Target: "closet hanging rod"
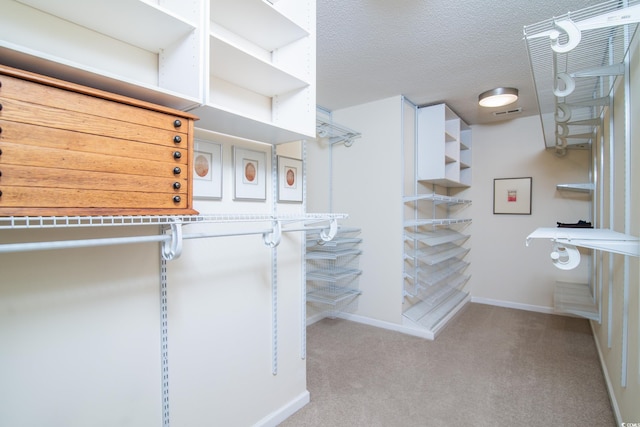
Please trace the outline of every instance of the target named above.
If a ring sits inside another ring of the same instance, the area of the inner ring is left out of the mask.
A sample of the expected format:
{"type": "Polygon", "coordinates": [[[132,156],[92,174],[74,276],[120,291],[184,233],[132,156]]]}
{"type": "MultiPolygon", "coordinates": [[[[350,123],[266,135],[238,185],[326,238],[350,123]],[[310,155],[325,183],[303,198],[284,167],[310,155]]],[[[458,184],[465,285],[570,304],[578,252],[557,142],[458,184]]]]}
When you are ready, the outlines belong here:
{"type": "Polygon", "coordinates": [[[91,247],[156,242],[162,243],[162,254],[165,259],[170,260],[179,257],[182,252],[182,240],[205,238],[228,237],[252,235],[262,235],[264,242],[267,246],[274,247],[280,243],[280,234],[288,232],[315,231],[320,230],[322,239],[326,241],[332,240],[335,236],[337,228],[337,219],[331,218],[328,226],[303,227],[295,228],[282,228],[280,221],[275,220],[271,229],[250,230],[229,232],[195,233],[182,234],[182,222],[176,221],[167,226],[172,232],[167,234],[144,236],[134,236],[107,238],[83,239],[56,241],[26,242],[0,244],[0,253],[9,253],[91,247]]]}

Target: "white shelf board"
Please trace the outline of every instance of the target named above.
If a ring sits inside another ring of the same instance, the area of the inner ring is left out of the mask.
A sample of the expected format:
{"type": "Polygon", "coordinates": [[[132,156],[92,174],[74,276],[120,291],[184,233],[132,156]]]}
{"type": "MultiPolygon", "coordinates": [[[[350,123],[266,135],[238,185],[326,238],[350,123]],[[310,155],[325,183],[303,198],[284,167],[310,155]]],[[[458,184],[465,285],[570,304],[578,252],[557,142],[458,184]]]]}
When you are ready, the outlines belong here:
{"type": "Polygon", "coordinates": [[[273,144],[278,144],[315,138],[315,129],[311,125],[308,132],[302,130],[286,129],[273,122],[267,122],[259,119],[248,117],[240,112],[233,111],[220,105],[207,104],[209,105],[203,105],[189,111],[198,116],[200,120],[196,122],[196,127],[200,127],[206,129],[214,129],[219,133],[235,136],[251,140],[273,144]]]}
{"type": "Polygon", "coordinates": [[[114,38],[156,53],[162,49],[176,42],[196,28],[193,23],[188,22],[170,11],[148,1],[136,0],[109,0],[108,2],[100,0],[66,0],[62,1],[40,0],[17,0],[20,2],[60,18],[77,24],[114,38]]]}
{"type": "Polygon", "coordinates": [[[211,20],[258,46],[269,51],[285,46],[309,35],[308,31],[278,11],[276,7],[263,0],[211,0],[211,20]]]}
{"type": "Polygon", "coordinates": [[[633,236],[607,229],[571,228],[563,228],[543,227],[537,229],[526,238],[526,244],[528,247],[533,239],[546,239],[570,245],[583,247],[626,255],[638,257],[639,253],[640,243],[638,237],[633,236]]]}
{"type": "Polygon", "coordinates": [[[4,65],[29,71],[44,74],[56,78],[114,93],[185,111],[201,105],[201,98],[192,97],[159,87],[146,84],[123,76],[117,75],[42,52],[16,45],[9,42],[0,40],[0,56],[4,65]]]}
{"type": "Polygon", "coordinates": [[[570,183],[568,184],[557,184],[556,187],[558,190],[562,190],[580,192],[589,193],[594,191],[594,183],[570,183]]]}
{"type": "Polygon", "coordinates": [[[307,87],[309,83],[280,69],[271,63],[256,56],[218,35],[212,34],[210,41],[210,51],[211,73],[221,79],[264,96],[271,97],[307,87]]]}

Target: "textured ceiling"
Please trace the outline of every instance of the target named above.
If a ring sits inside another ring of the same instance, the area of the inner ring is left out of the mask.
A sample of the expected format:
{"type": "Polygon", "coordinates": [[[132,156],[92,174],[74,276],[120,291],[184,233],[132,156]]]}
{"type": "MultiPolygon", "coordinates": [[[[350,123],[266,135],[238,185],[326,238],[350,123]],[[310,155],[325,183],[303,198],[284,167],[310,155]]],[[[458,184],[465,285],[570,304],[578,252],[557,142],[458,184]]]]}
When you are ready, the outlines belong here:
{"type": "Polygon", "coordinates": [[[487,123],[498,120],[491,112],[522,107],[521,116],[538,114],[535,92],[522,27],[598,3],[603,0],[464,0],[317,0],[317,104],[331,111],[397,95],[403,95],[417,105],[445,102],[469,124],[487,123]],[[519,101],[506,107],[494,109],[482,109],[476,105],[479,93],[500,86],[516,87],[521,91],[519,101]]]}

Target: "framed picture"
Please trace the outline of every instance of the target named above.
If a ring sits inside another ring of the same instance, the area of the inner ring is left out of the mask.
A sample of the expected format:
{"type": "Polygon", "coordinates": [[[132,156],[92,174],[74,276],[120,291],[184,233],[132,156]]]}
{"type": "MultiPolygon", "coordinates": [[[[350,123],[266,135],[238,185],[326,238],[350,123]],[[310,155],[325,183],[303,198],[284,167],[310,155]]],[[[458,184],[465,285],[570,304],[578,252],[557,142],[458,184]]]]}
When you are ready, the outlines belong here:
{"type": "Polygon", "coordinates": [[[234,200],[266,200],[266,153],[264,152],[246,149],[234,146],[233,151],[234,175],[234,200]]]}
{"type": "Polygon", "coordinates": [[[297,159],[282,156],[278,156],[278,201],[281,202],[302,203],[303,193],[303,184],[302,161],[297,159]]]}
{"type": "Polygon", "coordinates": [[[200,199],[222,199],[222,149],[221,145],[216,143],[195,139],[194,144],[193,167],[193,197],[200,199]]]}
{"type": "Polygon", "coordinates": [[[493,214],[516,214],[531,215],[532,191],[532,177],[524,177],[522,178],[506,178],[494,179],[494,201],[493,214]]]}

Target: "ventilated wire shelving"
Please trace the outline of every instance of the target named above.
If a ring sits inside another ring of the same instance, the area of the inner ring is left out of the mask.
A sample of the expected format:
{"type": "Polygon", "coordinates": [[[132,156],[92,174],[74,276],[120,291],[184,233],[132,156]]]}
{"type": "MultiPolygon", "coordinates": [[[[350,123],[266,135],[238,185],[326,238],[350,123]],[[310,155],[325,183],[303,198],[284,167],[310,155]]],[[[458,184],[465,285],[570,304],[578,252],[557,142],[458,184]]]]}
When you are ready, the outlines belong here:
{"type": "Polygon", "coordinates": [[[362,252],[360,246],[362,239],[357,237],[360,232],[360,228],[346,227],[339,228],[334,238],[328,242],[321,241],[317,232],[307,232],[306,272],[307,288],[307,301],[319,307],[321,311],[331,317],[336,317],[338,313],[352,311],[355,307],[356,299],[362,293],[359,289],[359,277],[362,272],[359,266],[359,258],[362,252]]]}
{"type": "Polygon", "coordinates": [[[405,242],[404,295],[413,304],[403,312],[404,317],[418,325],[432,331],[438,328],[439,324],[469,296],[464,288],[470,277],[462,273],[469,263],[463,260],[470,248],[462,246],[469,236],[451,226],[464,226],[470,223],[472,219],[451,217],[451,208],[455,206],[464,206],[470,204],[470,200],[442,195],[435,193],[407,196],[403,198],[404,203],[413,207],[415,217],[404,221],[404,238],[405,242]]]}
{"type": "Polygon", "coordinates": [[[600,125],[604,108],[610,105],[610,97],[617,77],[624,74],[623,63],[628,52],[630,40],[636,30],[640,16],[640,0],[613,0],[524,27],[524,33],[536,90],[543,128],[546,148],[555,148],[557,153],[562,156],[570,148],[588,148],[600,125]]]}

